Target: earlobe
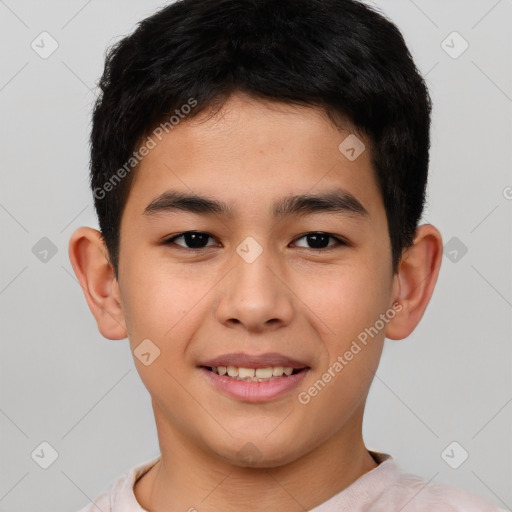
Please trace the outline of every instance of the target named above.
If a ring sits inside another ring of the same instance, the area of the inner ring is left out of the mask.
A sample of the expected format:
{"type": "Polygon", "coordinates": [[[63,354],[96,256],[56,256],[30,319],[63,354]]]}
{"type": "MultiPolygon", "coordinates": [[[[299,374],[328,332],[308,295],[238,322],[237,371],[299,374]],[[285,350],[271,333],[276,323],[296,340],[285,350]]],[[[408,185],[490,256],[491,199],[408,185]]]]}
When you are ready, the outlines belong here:
{"type": "Polygon", "coordinates": [[[80,227],[71,236],[68,249],[69,257],[75,273],[79,281],[90,309],[96,320],[99,329],[103,337],[114,340],[127,338],[126,326],[120,301],[118,285],[112,267],[107,257],[108,253],[100,232],[92,228],[86,227],[80,227]]]}
{"type": "Polygon", "coordinates": [[[427,224],[418,227],[412,246],[405,250],[400,263],[398,271],[394,278],[394,287],[396,293],[393,299],[401,304],[401,311],[388,323],[385,336],[390,339],[402,339],[410,335],[420,321],[431,298],[438,276],[441,264],[443,247],[441,234],[434,226],[427,224]]]}

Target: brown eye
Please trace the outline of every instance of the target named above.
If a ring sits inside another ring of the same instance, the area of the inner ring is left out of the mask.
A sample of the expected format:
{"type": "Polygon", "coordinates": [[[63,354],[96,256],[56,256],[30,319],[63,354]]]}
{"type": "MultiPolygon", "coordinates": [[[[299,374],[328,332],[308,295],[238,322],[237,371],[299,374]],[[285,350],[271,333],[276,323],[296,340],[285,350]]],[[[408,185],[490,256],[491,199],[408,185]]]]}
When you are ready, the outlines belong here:
{"type": "Polygon", "coordinates": [[[333,248],[338,245],[346,245],[346,243],[341,239],[333,235],[327,233],[321,232],[315,232],[306,234],[296,240],[306,239],[306,243],[310,245],[305,248],[321,250],[329,249],[333,248]],[[335,240],[334,244],[329,245],[329,239],[335,240]]]}
{"type": "Polygon", "coordinates": [[[213,237],[207,233],[196,231],[190,231],[176,235],[171,238],[166,240],[164,243],[167,244],[173,243],[181,247],[192,249],[200,249],[210,246],[207,245],[208,239],[213,237]],[[176,243],[175,241],[183,238],[185,245],[183,245],[180,243],[176,243]]]}

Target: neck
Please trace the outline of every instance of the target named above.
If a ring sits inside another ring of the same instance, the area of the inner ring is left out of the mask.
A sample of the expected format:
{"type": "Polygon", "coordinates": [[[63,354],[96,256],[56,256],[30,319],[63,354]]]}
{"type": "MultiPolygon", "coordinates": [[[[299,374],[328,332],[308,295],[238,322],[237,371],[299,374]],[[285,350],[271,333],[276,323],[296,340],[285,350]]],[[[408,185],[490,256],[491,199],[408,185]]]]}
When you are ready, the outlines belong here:
{"type": "Polygon", "coordinates": [[[327,441],[289,463],[278,467],[257,468],[243,467],[228,463],[223,459],[198,447],[165,421],[160,412],[155,407],[155,415],[162,457],[159,462],[137,481],[134,491],[137,500],[143,508],[151,512],[162,512],[168,510],[179,510],[207,512],[223,511],[230,512],[244,509],[256,512],[271,510],[303,511],[312,509],[347,487],[362,475],[375,468],[377,464],[365,447],[362,437],[362,409],[360,415],[355,415],[355,421],[334,433],[327,441]]]}

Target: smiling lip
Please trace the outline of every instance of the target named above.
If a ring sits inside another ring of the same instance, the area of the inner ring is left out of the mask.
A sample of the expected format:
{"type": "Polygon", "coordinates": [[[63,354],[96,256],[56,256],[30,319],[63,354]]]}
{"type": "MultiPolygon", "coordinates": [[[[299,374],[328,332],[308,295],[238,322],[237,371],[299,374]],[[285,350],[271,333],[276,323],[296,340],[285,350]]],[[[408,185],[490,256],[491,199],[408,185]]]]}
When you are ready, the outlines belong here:
{"type": "Polygon", "coordinates": [[[296,388],[308,373],[309,369],[303,369],[297,373],[286,376],[279,377],[265,382],[254,382],[235,379],[215,373],[204,367],[200,367],[201,372],[215,388],[231,398],[241,401],[248,402],[264,402],[272,400],[279,397],[296,388]]]}
{"type": "Polygon", "coordinates": [[[277,353],[264,353],[257,355],[251,355],[243,353],[233,353],[222,355],[204,362],[199,365],[201,372],[209,382],[219,391],[233,399],[246,402],[265,402],[280,397],[298,386],[310,369],[307,364],[277,353]],[[285,375],[260,382],[255,381],[237,380],[225,375],[220,375],[210,370],[220,366],[230,366],[254,369],[272,367],[284,367],[293,368],[296,373],[285,375]]]}
{"type": "Polygon", "coordinates": [[[274,366],[290,367],[294,369],[299,369],[308,368],[308,365],[300,361],[289,358],[281,354],[268,352],[257,355],[251,355],[243,353],[235,353],[225,354],[201,363],[197,366],[208,367],[231,366],[256,369],[274,366]]]}

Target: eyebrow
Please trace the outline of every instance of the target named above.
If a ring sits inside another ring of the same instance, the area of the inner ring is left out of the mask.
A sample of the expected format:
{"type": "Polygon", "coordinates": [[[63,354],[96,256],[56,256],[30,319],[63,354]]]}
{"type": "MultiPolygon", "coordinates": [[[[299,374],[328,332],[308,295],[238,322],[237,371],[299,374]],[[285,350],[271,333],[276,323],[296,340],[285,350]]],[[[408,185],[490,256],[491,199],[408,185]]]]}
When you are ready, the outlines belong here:
{"type": "MultiPolygon", "coordinates": [[[[369,217],[368,213],[360,201],[350,193],[341,189],[318,194],[304,194],[285,197],[274,203],[272,210],[273,218],[280,219],[290,216],[300,216],[317,213],[328,212],[347,214],[358,217],[369,217]]],[[[169,190],[163,193],[148,204],[143,213],[144,216],[151,216],[178,211],[183,211],[203,215],[222,215],[230,218],[234,217],[235,212],[232,207],[224,202],[212,198],[169,190]]]]}

